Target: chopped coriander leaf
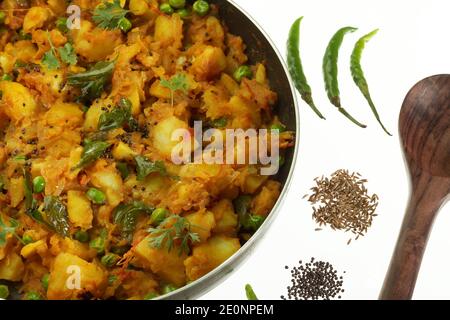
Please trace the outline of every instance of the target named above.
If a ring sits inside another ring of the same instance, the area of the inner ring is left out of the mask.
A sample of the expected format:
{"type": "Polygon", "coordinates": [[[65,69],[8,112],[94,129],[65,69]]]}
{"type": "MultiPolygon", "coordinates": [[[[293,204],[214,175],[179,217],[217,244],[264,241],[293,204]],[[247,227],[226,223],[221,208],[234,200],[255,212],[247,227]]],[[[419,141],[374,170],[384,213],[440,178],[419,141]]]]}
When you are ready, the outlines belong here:
{"type": "Polygon", "coordinates": [[[50,70],[58,69],[60,66],[60,64],[56,56],[56,51],[54,46],[51,40],[51,38],[48,32],[47,33],[47,38],[49,42],[50,46],[50,50],[45,53],[42,59],[42,63],[50,70]]]}
{"type": "Polygon", "coordinates": [[[154,248],[161,248],[165,247],[170,252],[173,248],[176,241],[180,241],[179,254],[180,256],[184,253],[189,254],[190,250],[189,247],[189,243],[193,243],[201,241],[197,233],[191,232],[191,224],[186,218],[176,215],[172,215],[159,224],[158,228],[151,228],[147,230],[150,234],[149,245],[154,248]]]}
{"type": "Polygon", "coordinates": [[[174,104],[174,93],[177,91],[181,91],[186,94],[189,89],[188,79],[187,78],[185,74],[180,74],[173,75],[169,80],[165,79],[161,79],[160,84],[164,87],[168,88],[170,90],[171,96],[171,101],[172,107],[174,104]]]}
{"type": "Polygon", "coordinates": [[[94,22],[98,25],[99,28],[106,29],[118,29],[121,27],[120,24],[123,23],[123,20],[129,11],[121,7],[119,0],[115,0],[112,2],[103,1],[103,3],[97,6],[94,11],[92,18],[94,22]]]}
{"type": "Polygon", "coordinates": [[[72,45],[70,43],[66,43],[63,48],[58,48],[58,51],[62,61],[70,65],[75,65],[77,62],[77,56],[72,45]]]}
{"type": "Polygon", "coordinates": [[[59,17],[56,22],[56,26],[61,32],[66,33],[70,30],[69,29],[67,25],[67,18],[63,17],[59,17]]]}

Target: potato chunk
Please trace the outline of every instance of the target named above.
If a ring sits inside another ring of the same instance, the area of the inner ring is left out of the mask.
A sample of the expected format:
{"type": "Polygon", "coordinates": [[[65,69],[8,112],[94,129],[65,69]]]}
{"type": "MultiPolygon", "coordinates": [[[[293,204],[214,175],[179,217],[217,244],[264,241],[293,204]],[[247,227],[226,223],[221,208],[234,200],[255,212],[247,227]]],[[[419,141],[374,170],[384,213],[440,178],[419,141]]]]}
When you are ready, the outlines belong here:
{"type": "Polygon", "coordinates": [[[239,250],[240,246],[239,239],[222,236],[217,235],[217,236],[212,237],[205,243],[198,246],[194,247],[192,256],[186,259],[184,263],[188,280],[195,280],[201,277],[220,265],[237,251],[239,250]]]}
{"type": "Polygon", "coordinates": [[[41,28],[49,17],[50,17],[50,13],[48,9],[44,7],[33,7],[31,8],[30,8],[25,16],[23,24],[23,29],[25,33],[29,33],[31,31],[35,29],[41,28]]]}
{"type": "Polygon", "coordinates": [[[220,75],[224,71],[226,67],[226,58],[221,48],[210,46],[206,46],[201,54],[197,57],[195,59],[191,68],[191,70],[199,81],[211,80],[215,77],[220,75]]]}
{"type": "Polygon", "coordinates": [[[173,150],[180,142],[172,140],[172,136],[175,131],[179,129],[186,129],[188,128],[187,124],[183,121],[174,116],[172,116],[163,120],[156,125],[155,126],[152,132],[153,143],[155,148],[159,151],[161,155],[162,155],[168,159],[170,159],[173,150]]]}
{"type": "Polygon", "coordinates": [[[0,81],[0,89],[3,93],[2,98],[3,105],[0,108],[3,108],[7,116],[14,121],[18,122],[24,118],[28,118],[32,116],[36,109],[36,103],[33,97],[27,88],[20,84],[15,82],[7,81],[0,81]]]}
{"type": "Polygon", "coordinates": [[[105,167],[103,161],[99,161],[95,167],[91,176],[91,182],[95,187],[100,189],[106,193],[107,200],[109,205],[113,207],[117,206],[123,199],[123,184],[122,179],[120,175],[113,165],[105,167]]]}
{"type": "Polygon", "coordinates": [[[186,216],[186,218],[189,222],[191,226],[191,231],[198,234],[201,242],[205,242],[211,235],[211,231],[216,225],[213,212],[208,211],[200,211],[186,216]]]}
{"type": "Polygon", "coordinates": [[[101,297],[107,285],[107,274],[100,267],[93,263],[90,263],[74,255],[66,253],[60,253],[55,259],[51,270],[47,294],[48,299],[54,300],[71,299],[77,299],[81,293],[87,292],[91,293],[94,297],[101,297]],[[77,283],[77,277],[79,274],[79,283],[77,283]],[[80,284],[79,288],[77,289],[77,284],[80,284]]]}
{"type": "Polygon", "coordinates": [[[280,194],[281,186],[279,182],[275,181],[269,180],[263,187],[261,191],[258,195],[254,197],[251,207],[254,214],[262,216],[267,216],[270,212],[275,204],[280,194]]]}
{"type": "Polygon", "coordinates": [[[91,207],[90,202],[83,192],[79,191],[72,190],[67,192],[67,206],[69,219],[73,226],[82,228],[83,229],[90,229],[92,226],[93,215],[93,211],[91,207]]]}
{"type": "Polygon", "coordinates": [[[4,280],[15,281],[21,281],[25,268],[24,264],[20,256],[16,253],[12,252],[5,258],[0,262],[0,279],[4,280]]]}
{"type": "Polygon", "coordinates": [[[233,205],[231,201],[227,199],[223,199],[210,209],[214,215],[216,221],[216,225],[213,230],[214,233],[226,233],[228,234],[235,233],[238,222],[238,218],[237,214],[235,214],[233,205]]]}
{"type": "Polygon", "coordinates": [[[53,126],[58,126],[67,128],[70,127],[76,127],[81,125],[83,121],[83,113],[79,106],[74,103],[70,103],[56,102],[45,115],[46,120],[48,125],[53,126]]]}
{"type": "Polygon", "coordinates": [[[154,36],[155,40],[160,42],[163,47],[171,46],[177,48],[181,48],[183,36],[183,21],[178,14],[174,14],[170,16],[162,15],[158,16],[155,22],[155,27],[154,36]]]}
{"type": "Polygon", "coordinates": [[[186,254],[179,255],[179,248],[175,246],[170,252],[164,247],[159,249],[153,248],[149,245],[149,237],[145,237],[134,249],[135,255],[143,265],[159,276],[164,280],[177,286],[183,286],[186,281],[185,270],[183,262],[186,257],[186,254]]]}

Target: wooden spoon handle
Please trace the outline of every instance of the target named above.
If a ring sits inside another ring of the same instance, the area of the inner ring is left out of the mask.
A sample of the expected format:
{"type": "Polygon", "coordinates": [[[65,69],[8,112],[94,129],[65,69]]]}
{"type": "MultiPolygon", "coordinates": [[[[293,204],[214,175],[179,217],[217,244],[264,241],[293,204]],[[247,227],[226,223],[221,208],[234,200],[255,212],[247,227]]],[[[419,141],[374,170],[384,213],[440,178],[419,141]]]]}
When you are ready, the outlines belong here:
{"type": "Polygon", "coordinates": [[[449,192],[450,187],[449,178],[434,177],[425,172],[415,172],[412,177],[412,184],[413,190],[397,243],[380,297],[380,299],[399,300],[411,299],[427,242],[435,216],[439,209],[444,203],[449,192]]]}

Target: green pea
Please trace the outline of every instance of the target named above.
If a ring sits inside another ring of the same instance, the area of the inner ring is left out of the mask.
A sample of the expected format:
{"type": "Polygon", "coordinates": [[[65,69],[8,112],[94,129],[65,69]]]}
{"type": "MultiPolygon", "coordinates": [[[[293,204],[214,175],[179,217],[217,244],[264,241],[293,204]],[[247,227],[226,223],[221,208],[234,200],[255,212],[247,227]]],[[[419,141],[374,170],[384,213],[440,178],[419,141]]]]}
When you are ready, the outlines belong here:
{"type": "Polygon", "coordinates": [[[144,300],[151,300],[159,296],[157,293],[151,292],[153,293],[148,293],[148,294],[144,296],[144,300]]]}
{"type": "Polygon", "coordinates": [[[24,235],[22,238],[22,242],[26,245],[34,242],[34,239],[29,235],[24,235]]]}
{"type": "Polygon", "coordinates": [[[2,299],[6,299],[9,295],[9,289],[7,285],[0,285],[0,298],[2,299]]]}
{"type": "Polygon", "coordinates": [[[180,16],[180,18],[185,19],[189,17],[191,13],[187,8],[182,8],[184,9],[180,9],[175,12],[180,16]]]}
{"type": "Polygon", "coordinates": [[[197,13],[198,15],[203,16],[204,16],[209,12],[210,8],[209,4],[207,1],[203,0],[198,0],[194,2],[193,7],[193,11],[197,13]]]}
{"type": "Polygon", "coordinates": [[[67,18],[61,17],[57,19],[56,24],[57,29],[64,33],[66,33],[70,30],[69,29],[67,26],[67,18]]]}
{"type": "Polygon", "coordinates": [[[108,283],[109,285],[113,285],[115,281],[116,282],[118,278],[116,275],[110,275],[108,278],[108,283]]]}
{"type": "Polygon", "coordinates": [[[272,130],[277,130],[280,132],[278,133],[284,132],[286,128],[283,124],[279,123],[277,124],[272,124],[270,128],[272,130]]]}
{"type": "Polygon", "coordinates": [[[38,176],[33,179],[33,192],[36,193],[42,193],[45,189],[46,182],[45,181],[44,177],[40,176],[38,176]]]}
{"type": "Polygon", "coordinates": [[[89,242],[89,247],[97,251],[98,254],[102,254],[104,252],[105,248],[105,242],[104,238],[100,236],[100,237],[95,238],[89,242]]]}
{"type": "Polygon", "coordinates": [[[115,266],[120,259],[120,256],[117,255],[112,253],[111,253],[104,255],[101,259],[101,263],[106,267],[111,267],[115,266]]]}
{"type": "Polygon", "coordinates": [[[173,8],[171,7],[169,3],[162,3],[159,8],[161,12],[169,15],[173,14],[174,12],[173,8]]]}
{"type": "Polygon", "coordinates": [[[41,283],[44,289],[46,290],[48,289],[49,279],[50,274],[48,273],[44,275],[43,275],[41,279],[41,283]]]}
{"type": "Polygon", "coordinates": [[[89,235],[87,231],[82,230],[78,230],[74,235],[75,240],[76,240],[83,243],[88,243],[89,241],[89,235]]]}
{"type": "Polygon", "coordinates": [[[184,0],[169,0],[169,5],[174,8],[176,9],[180,9],[185,7],[186,3],[186,1],[184,0]]]}
{"type": "Polygon", "coordinates": [[[167,294],[174,291],[178,289],[177,287],[172,284],[167,284],[162,287],[162,294],[167,294]]]}
{"type": "Polygon", "coordinates": [[[35,292],[31,291],[26,294],[26,300],[42,300],[42,296],[37,292],[35,292]]]}
{"type": "Polygon", "coordinates": [[[13,79],[11,75],[7,74],[3,74],[1,78],[2,81],[12,81],[13,79]]]}
{"type": "Polygon", "coordinates": [[[249,78],[252,77],[253,73],[250,67],[246,65],[242,65],[236,69],[233,75],[236,81],[240,82],[245,77],[249,78]]]}
{"type": "Polygon", "coordinates": [[[124,32],[128,32],[132,27],[132,24],[129,19],[125,18],[121,18],[118,23],[119,28],[124,32]]]}
{"type": "Polygon", "coordinates": [[[0,23],[3,24],[5,22],[6,16],[5,12],[1,11],[0,14],[0,23]]]}
{"type": "Polygon", "coordinates": [[[151,217],[152,224],[157,225],[158,225],[163,221],[164,221],[169,214],[170,214],[168,210],[164,208],[157,208],[152,212],[151,217]]]}
{"type": "Polygon", "coordinates": [[[101,191],[95,188],[90,188],[87,192],[86,194],[89,199],[95,204],[96,204],[100,205],[105,203],[106,201],[106,195],[101,191]]]}

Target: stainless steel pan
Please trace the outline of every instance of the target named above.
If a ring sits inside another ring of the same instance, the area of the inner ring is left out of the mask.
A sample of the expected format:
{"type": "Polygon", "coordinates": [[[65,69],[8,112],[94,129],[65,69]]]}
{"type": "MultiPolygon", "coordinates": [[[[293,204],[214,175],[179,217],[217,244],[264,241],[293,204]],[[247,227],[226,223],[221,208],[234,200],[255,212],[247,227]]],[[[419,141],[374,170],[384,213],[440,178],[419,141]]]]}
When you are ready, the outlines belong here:
{"type": "Polygon", "coordinates": [[[264,61],[271,87],[278,95],[278,100],[275,112],[288,129],[296,132],[296,145],[287,152],[285,164],[280,170],[276,179],[283,184],[281,195],[269,216],[261,227],[241,249],[220,266],[203,277],[188,285],[160,298],[163,299],[194,299],[207,292],[218,285],[246,259],[250,256],[259,241],[263,236],[276,216],[288,191],[297,156],[299,140],[299,117],[295,91],[282,57],[271,40],[259,25],[242,9],[232,1],[220,0],[210,0],[219,5],[220,17],[226,25],[231,33],[242,37],[247,47],[247,54],[251,63],[264,61]]]}
{"type": "MultiPolygon", "coordinates": [[[[266,66],[271,88],[278,93],[278,100],[275,112],[288,129],[296,132],[296,140],[295,147],[287,151],[285,164],[278,173],[277,178],[283,185],[281,195],[269,216],[261,227],[241,249],[220,266],[196,281],[186,286],[159,298],[160,299],[195,299],[218,285],[247,258],[248,258],[275,218],[288,191],[297,155],[299,139],[299,118],[295,91],[282,58],[273,43],[259,25],[243,10],[232,1],[220,0],[210,0],[210,2],[218,4],[220,11],[220,17],[228,27],[230,32],[242,37],[247,47],[247,54],[251,63],[264,61],[266,66]]],[[[20,299],[18,293],[12,285],[10,299],[20,299]]]]}

